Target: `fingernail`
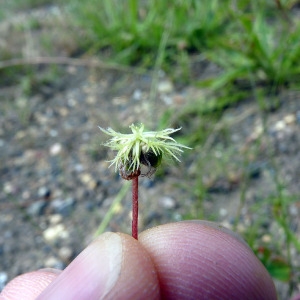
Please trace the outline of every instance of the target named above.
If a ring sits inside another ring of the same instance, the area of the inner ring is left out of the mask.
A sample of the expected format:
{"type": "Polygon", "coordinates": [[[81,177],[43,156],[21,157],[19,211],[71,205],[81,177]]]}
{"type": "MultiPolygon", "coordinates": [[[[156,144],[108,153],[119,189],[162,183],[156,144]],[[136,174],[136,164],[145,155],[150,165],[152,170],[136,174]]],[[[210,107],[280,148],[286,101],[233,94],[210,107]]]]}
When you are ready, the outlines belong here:
{"type": "Polygon", "coordinates": [[[109,293],[117,281],[120,275],[122,260],[122,241],[120,235],[113,233],[105,233],[98,238],[81,253],[58,277],[46,290],[38,299],[102,299],[109,293]]]}
{"type": "Polygon", "coordinates": [[[110,291],[117,281],[119,277],[121,269],[122,261],[122,243],[121,238],[118,234],[112,233],[105,233],[96,241],[97,245],[94,250],[98,259],[100,261],[100,265],[97,269],[97,272],[102,269],[103,271],[102,277],[104,283],[106,280],[103,291],[102,297],[106,295],[110,291]],[[101,250],[100,253],[97,251],[101,250]]]}

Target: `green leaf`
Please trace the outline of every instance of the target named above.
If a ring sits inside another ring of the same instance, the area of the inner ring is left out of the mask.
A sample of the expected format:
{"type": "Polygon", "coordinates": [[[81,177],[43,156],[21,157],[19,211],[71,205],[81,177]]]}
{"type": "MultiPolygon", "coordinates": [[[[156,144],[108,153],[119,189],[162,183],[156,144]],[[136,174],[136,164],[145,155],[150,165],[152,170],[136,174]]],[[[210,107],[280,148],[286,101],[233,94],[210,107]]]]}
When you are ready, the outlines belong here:
{"type": "Polygon", "coordinates": [[[284,282],[288,282],[290,280],[292,271],[290,266],[289,266],[287,262],[285,262],[282,258],[278,257],[273,259],[266,265],[266,267],[271,276],[276,279],[284,282]]]}

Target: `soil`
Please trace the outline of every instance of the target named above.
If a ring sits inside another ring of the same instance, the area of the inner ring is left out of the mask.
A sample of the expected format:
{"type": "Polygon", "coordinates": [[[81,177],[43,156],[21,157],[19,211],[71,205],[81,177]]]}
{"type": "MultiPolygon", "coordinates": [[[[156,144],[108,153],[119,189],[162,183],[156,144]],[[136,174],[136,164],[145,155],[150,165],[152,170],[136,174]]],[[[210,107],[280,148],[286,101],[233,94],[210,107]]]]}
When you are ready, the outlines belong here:
{"type": "MultiPolygon", "coordinates": [[[[46,267],[64,268],[94,237],[95,232],[124,183],[107,161],[113,156],[102,144],[106,138],[96,126],[109,127],[125,132],[130,124],[144,122],[150,130],[155,128],[164,111],[171,108],[178,112],[195,101],[203,91],[191,86],[177,86],[163,72],[159,77],[156,99],[151,101],[152,72],[138,74],[131,69],[119,70],[105,66],[78,64],[75,59],[65,64],[57,64],[55,79],[50,81],[38,81],[53,68],[52,64],[38,64],[33,68],[34,75],[30,82],[30,91],[24,92],[24,84],[17,83],[0,86],[0,139],[0,283],[2,287],[12,278],[22,273],[46,267]]],[[[270,206],[256,204],[278,194],[278,180],[281,184],[280,192],[292,199],[288,211],[290,227],[299,239],[300,193],[299,177],[300,173],[300,95],[298,91],[284,90],[278,96],[280,106],[263,114],[252,97],[226,110],[208,139],[204,147],[197,147],[183,156],[180,164],[163,164],[156,177],[140,177],[140,231],[156,225],[178,221],[194,215],[197,207],[202,211],[203,217],[213,219],[232,229],[238,213],[240,219],[237,229],[241,234],[263,214],[270,215],[260,238],[282,241],[284,235],[281,228],[271,219],[270,206]],[[202,198],[195,192],[197,172],[203,174],[201,184],[209,191],[202,198]],[[219,161],[226,160],[230,160],[229,169],[218,171],[219,161]],[[206,163],[200,166],[197,162],[200,156],[206,163]],[[255,207],[266,211],[255,212],[255,207]],[[246,177],[247,189],[243,192],[246,177]],[[223,131],[226,127],[226,140],[223,131]]],[[[21,45],[22,38],[7,38],[16,33],[14,25],[28,14],[34,14],[46,23],[53,18],[59,18],[60,14],[54,9],[45,8],[22,13],[0,24],[0,36],[12,50],[21,45]]],[[[130,233],[131,215],[131,199],[129,191],[116,207],[106,230],[130,233]]],[[[61,45],[54,50],[53,57],[69,55],[75,46],[68,40],[68,47],[61,45]]],[[[43,50],[32,46],[38,43],[39,33],[35,32],[31,37],[32,45],[23,40],[23,46],[34,48],[40,57],[44,55],[43,50]]],[[[288,285],[277,282],[279,297],[287,299],[288,285]]],[[[299,253],[293,251],[292,256],[294,269],[300,265],[299,253]]],[[[211,66],[198,67],[198,76],[211,71],[211,66]]],[[[293,292],[300,292],[300,285],[295,282],[293,292]]],[[[183,128],[184,134],[188,133],[189,128],[183,128]]]]}

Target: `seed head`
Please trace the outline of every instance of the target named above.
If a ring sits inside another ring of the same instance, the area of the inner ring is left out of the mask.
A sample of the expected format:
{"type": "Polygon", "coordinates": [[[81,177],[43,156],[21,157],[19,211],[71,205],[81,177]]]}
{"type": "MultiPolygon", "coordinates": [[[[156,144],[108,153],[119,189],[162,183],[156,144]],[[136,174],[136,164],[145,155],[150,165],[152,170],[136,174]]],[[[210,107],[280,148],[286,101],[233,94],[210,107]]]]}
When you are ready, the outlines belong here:
{"type": "MultiPolygon", "coordinates": [[[[105,129],[99,127],[101,131],[113,137],[103,144],[113,150],[117,151],[116,157],[112,160],[110,166],[115,165],[115,170],[119,169],[121,176],[125,174],[140,174],[140,170],[141,164],[151,167],[157,167],[160,162],[162,157],[171,157],[178,161],[180,161],[178,157],[183,152],[182,148],[192,149],[176,142],[170,135],[180,130],[182,128],[172,129],[174,128],[169,128],[159,131],[152,131],[144,132],[144,124],[136,125],[133,124],[129,127],[133,133],[127,134],[123,134],[115,131],[111,128],[105,129]],[[155,162],[155,166],[152,165],[152,162],[155,162]]],[[[128,180],[133,178],[124,178],[128,180]]]]}

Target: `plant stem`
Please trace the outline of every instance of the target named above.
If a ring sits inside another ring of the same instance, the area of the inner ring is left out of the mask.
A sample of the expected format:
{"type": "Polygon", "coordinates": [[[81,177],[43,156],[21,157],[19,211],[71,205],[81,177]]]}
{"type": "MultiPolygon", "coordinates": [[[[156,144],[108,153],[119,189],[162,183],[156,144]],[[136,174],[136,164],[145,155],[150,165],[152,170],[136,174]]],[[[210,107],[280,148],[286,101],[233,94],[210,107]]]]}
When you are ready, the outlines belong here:
{"type": "Polygon", "coordinates": [[[132,237],[136,239],[137,241],[138,237],[138,176],[137,176],[132,179],[132,237]]]}

